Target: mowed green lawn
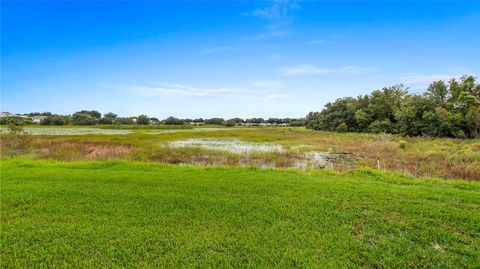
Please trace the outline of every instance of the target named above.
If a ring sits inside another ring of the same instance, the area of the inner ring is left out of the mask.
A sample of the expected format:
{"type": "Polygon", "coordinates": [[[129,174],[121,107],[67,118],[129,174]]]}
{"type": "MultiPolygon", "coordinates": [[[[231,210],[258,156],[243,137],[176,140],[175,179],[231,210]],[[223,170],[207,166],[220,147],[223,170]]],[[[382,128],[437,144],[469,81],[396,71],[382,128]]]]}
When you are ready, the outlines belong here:
{"type": "Polygon", "coordinates": [[[45,267],[129,267],[202,267],[300,267],[333,268],[360,267],[429,267],[472,268],[480,266],[480,182],[416,179],[396,174],[383,174],[367,170],[341,174],[325,171],[303,171],[250,168],[187,167],[168,165],[120,162],[68,163],[3,159],[1,165],[1,266],[30,268],[45,267]]]}

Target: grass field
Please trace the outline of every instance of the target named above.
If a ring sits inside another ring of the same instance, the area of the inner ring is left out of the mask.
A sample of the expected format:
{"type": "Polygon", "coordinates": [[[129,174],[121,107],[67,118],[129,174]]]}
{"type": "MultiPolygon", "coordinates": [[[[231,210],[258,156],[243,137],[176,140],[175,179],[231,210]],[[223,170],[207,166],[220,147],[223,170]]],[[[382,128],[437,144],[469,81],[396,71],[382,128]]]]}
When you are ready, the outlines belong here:
{"type": "Polygon", "coordinates": [[[17,159],[2,159],[1,168],[1,268],[75,267],[79,268],[146,267],[231,267],[235,268],[258,267],[268,268],[277,267],[351,268],[356,267],[383,268],[474,268],[480,265],[480,183],[475,181],[422,179],[391,173],[381,173],[367,169],[357,170],[342,174],[327,170],[263,169],[248,167],[196,167],[121,161],[89,162],[64,162],[17,159]]]}

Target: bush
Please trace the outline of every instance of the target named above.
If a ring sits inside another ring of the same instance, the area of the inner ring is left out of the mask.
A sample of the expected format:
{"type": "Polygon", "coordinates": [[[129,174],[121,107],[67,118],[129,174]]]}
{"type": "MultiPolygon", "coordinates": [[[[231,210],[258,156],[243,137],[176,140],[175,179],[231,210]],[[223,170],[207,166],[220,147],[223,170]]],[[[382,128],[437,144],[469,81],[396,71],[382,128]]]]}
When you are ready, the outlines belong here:
{"type": "Polygon", "coordinates": [[[10,156],[11,157],[15,156],[20,155],[28,150],[30,146],[30,139],[31,137],[29,133],[25,130],[23,125],[23,121],[12,120],[8,125],[8,131],[12,138],[5,140],[5,145],[10,156]]]}
{"type": "Polygon", "coordinates": [[[389,119],[386,119],[382,120],[377,120],[370,124],[369,129],[371,132],[376,133],[382,133],[386,132],[387,133],[392,131],[392,125],[389,119]]]}
{"type": "Polygon", "coordinates": [[[57,115],[50,115],[40,121],[40,124],[43,125],[52,125],[61,126],[66,124],[67,123],[67,119],[65,116],[57,115]]]}
{"type": "Polygon", "coordinates": [[[336,131],[342,133],[344,133],[348,131],[348,127],[346,123],[341,123],[336,127],[336,131]]]}
{"type": "Polygon", "coordinates": [[[99,120],[99,124],[113,124],[113,119],[104,117],[99,120]]]}
{"type": "Polygon", "coordinates": [[[290,122],[290,126],[295,127],[305,126],[305,121],[303,120],[295,120],[290,122]]]}
{"type": "Polygon", "coordinates": [[[236,124],[237,123],[233,120],[228,120],[223,124],[227,127],[234,127],[236,124]]]}
{"type": "Polygon", "coordinates": [[[133,125],[135,123],[133,119],[134,118],[128,117],[120,117],[115,119],[115,124],[122,125],[133,125]]]}
{"type": "Polygon", "coordinates": [[[399,142],[399,146],[401,149],[405,149],[407,145],[407,142],[403,140],[400,140],[399,142]]]}

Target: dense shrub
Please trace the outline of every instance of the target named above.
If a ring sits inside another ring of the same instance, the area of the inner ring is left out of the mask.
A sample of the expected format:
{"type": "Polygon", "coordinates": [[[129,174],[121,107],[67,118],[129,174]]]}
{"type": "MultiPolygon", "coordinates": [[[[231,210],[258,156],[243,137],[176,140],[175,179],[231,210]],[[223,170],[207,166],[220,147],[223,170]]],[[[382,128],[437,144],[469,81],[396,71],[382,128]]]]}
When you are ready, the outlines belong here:
{"type": "Polygon", "coordinates": [[[135,122],[133,118],[131,117],[119,117],[115,119],[115,124],[124,125],[131,125],[135,124],[135,122]]]}
{"type": "Polygon", "coordinates": [[[28,151],[30,147],[30,143],[31,137],[30,135],[24,128],[25,123],[23,121],[16,119],[10,119],[9,123],[7,127],[9,136],[11,136],[7,139],[1,144],[4,145],[6,151],[10,157],[20,155],[28,151]]]}
{"type": "Polygon", "coordinates": [[[345,123],[341,123],[336,127],[336,131],[339,132],[343,133],[348,131],[348,127],[345,123]]]}
{"type": "Polygon", "coordinates": [[[392,126],[392,124],[389,119],[384,119],[382,120],[377,120],[373,122],[369,125],[369,130],[374,133],[389,133],[393,131],[392,126]]]}
{"type": "Polygon", "coordinates": [[[234,127],[236,124],[237,123],[233,120],[229,120],[225,121],[224,125],[227,127],[234,127]]]}
{"type": "Polygon", "coordinates": [[[67,124],[69,121],[67,116],[57,115],[50,115],[40,121],[40,124],[43,125],[54,125],[59,126],[67,124]]]}

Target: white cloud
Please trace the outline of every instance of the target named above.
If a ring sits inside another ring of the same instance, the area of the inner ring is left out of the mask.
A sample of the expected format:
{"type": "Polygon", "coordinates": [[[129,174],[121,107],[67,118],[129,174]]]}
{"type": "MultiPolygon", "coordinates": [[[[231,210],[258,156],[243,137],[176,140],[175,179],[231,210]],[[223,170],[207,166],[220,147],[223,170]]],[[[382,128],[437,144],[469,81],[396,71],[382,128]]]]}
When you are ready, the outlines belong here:
{"type": "Polygon", "coordinates": [[[233,96],[237,96],[243,91],[238,89],[228,88],[205,88],[193,87],[180,84],[161,84],[157,86],[135,86],[123,87],[121,88],[126,89],[133,93],[144,96],[163,96],[170,95],[174,96],[193,97],[212,97],[233,96]]]}
{"type": "Polygon", "coordinates": [[[251,88],[230,88],[226,87],[214,88],[194,87],[181,84],[162,84],[151,86],[138,85],[122,87],[114,87],[117,89],[126,90],[135,95],[146,97],[160,97],[171,96],[195,98],[230,98],[253,99],[266,99],[283,98],[285,94],[279,94],[274,92],[267,95],[263,90],[274,90],[282,85],[278,82],[274,81],[255,81],[251,83],[251,88]]]}
{"type": "Polygon", "coordinates": [[[364,67],[351,65],[335,68],[323,68],[312,65],[302,64],[304,65],[298,65],[286,68],[280,70],[280,74],[284,76],[288,76],[304,74],[310,74],[323,75],[339,73],[343,73],[354,74],[362,73],[376,69],[373,67],[364,67]]]}

